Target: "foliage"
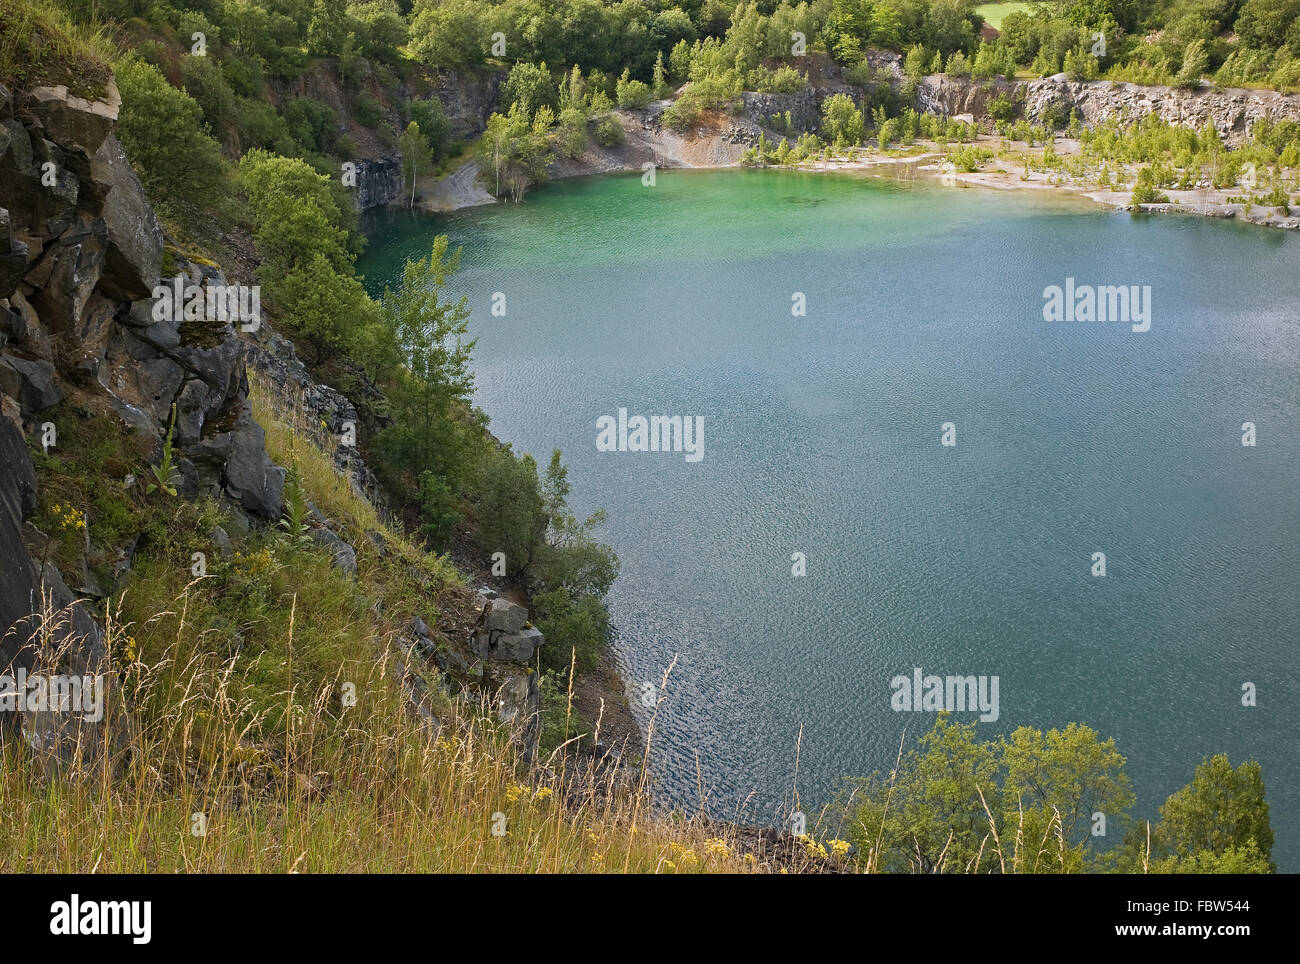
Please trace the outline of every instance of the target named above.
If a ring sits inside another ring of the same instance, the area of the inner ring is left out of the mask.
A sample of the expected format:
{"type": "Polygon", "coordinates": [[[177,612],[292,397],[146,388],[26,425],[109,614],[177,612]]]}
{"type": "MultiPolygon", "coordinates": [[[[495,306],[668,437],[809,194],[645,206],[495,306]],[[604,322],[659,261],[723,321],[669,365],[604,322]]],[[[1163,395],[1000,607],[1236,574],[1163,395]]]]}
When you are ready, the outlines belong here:
{"type": "Polygon", "coordinates": [[[146,493],[160,491],[172,497],[176,497],[178,484],[180,480],[180,472],[175,460],[174,443],[173,439],[176,413],[176,406],[173,402],[167,431],[164,440],[160,462],[156,465],[151,465],[150,470],[154,480],[146,485],[146,493]]]}
{"type": "Polygon", "coordinates": [[[1109,831],[1123,829],[1134,801],[1124,770],[1124,761],[1111,740],[1102,741],[1092,729],[1077,724],[1045,732],[1022,726],[1005,739],[977,741],[975,724],[957,724],[945,712],[889,775],[878,773],[859,784],[846,813],[846,829],[861,859],[870,861],[871,869],[887,872],[946,872],[1063,873],[1101,866],[1100,838],[1092,835],[1091,814],[1105,812],[1109,831]]]}
{"type": "Polygon", "coordinates": [[[854,147],[861,143],[864,132],[864,118],[850,97],[844,94],[836,94],[824,100],[822,107],[823,135],[836,147],[854,147]]]}
{"type": "Polygon", "coordinates": [[[398,148],[401,155],[401,160],[403,183],[409,181],[411,186],[410,207],[414,207],[417,178],[422,171],[428,171],[433,165],[433,150],[414,119],[408,125],[398,140],[398,148]]]}
{"type": "Polygon", "coordinates": [[[487,129],[480,143],[480,154],[491,175],[490,183],[494,194],[501,196],[507,194],[518,203],[529,188],[546,180],[546,169],[551,157],[551,146],[547,134],[552,117],[549,107],[540,107],[530,122],[527,110],[518,102],[514,102],[506,116],[495,112],[489,119],[487,129]]]}
{"type": "Polygon", "coordinates": [[[612,114],[607,114],[597,122],[596,137],[599,143],[605,147],[613,147],[622,144],[625,139],[625,132],[620,119],[612,114]]]}
{"type": "Polygon", "coordinates": [[[222,206],[226,173],[218,143],[204,130],[203,109],[196,100],[184,91],[171,86],[157,68],[131,56],[118,64],[115,73],[123,104],[116,132],[151,199],[169,215],[191,225],[206,212],[222,206]],[[176,144],[185,144],[185,150],[176,150],[176,144]]]}

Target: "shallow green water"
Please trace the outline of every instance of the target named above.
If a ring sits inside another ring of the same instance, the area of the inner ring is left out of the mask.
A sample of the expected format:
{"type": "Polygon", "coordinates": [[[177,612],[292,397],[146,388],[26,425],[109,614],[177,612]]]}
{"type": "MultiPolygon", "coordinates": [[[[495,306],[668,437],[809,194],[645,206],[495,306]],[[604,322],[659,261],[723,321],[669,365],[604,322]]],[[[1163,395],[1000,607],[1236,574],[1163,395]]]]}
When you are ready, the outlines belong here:
{"type": "Polygon", "coordinates": [[[986,734],[1084,721],[1119,743],[1145,817],[1216,751],[1263,762],[1282,869],[1300,870],[1297,649],[1300,639],[1300,513],[1295,486],[1300,465],[1300,237],[1196,218],[1136,217],[1018,195],[793,172],[660,172],[652,189],[634,175],[560,183],[531,194],[526,203],[382,224],[362,267],[372,287],[395,281],[404,258],[426,252],[435,232],[465,247],[457,288],[470,296],[480,402],[500,437],[541,458],[563,447],[579,508],[607,507],[623,571],[611,597],[621,663],[631,689],[679,657],[657,729],[660,792],[690,807],[698,803],[696,759],[713,814],[769,821],[791,798],[800,728],[798,791],[806,810],[828,800],[842,777],[891,765],[904,727],[912,739],[934,716],[892,710],[890,679],[913,672],[998,675],[1000,719],[978,724],[986,734]],[[633,414],[703,415],[705,458],[692,464],[679,453],[597,452],[596,419],[623,407],[633,414]],[[1043,289],[1069,278],[1088,285],[1150,285],[1152,326],[1043,322],[1043,289]],[[1258,447],[1240,445],[1242,422],[1258,424],[1258,447]],[[1259,706],[1241,706],[1241,684],[1257,684],[1259,706]],[[807,577],[791,577],[791,553],[806,553],[807,577]],[[941,423],[956,423],[957,446],[940,446],[941,423]],[[1090,576],[1093,552],[1106,553],[1108,576],[1090,576]],[[792,292],[806,294],[807,317],[791,317],[792,292]],[[505,293],[506,317],[490,315],[492,293],[505,293]]]}

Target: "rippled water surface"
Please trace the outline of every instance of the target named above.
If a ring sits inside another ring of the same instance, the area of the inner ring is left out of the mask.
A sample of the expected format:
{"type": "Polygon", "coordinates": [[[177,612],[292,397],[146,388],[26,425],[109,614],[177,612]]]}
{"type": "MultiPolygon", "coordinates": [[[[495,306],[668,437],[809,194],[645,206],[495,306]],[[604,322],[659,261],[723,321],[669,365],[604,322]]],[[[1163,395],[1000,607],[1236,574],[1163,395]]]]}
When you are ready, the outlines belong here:
{"type": "Polygon", "coordinates": [[[372,287],[396,282],[403,258],[424,254],[436,232],[465,248],[455,286],[472,304],[478,399],[498,436],[544,461],[555,445],[565,450],[578,509],[606,508],[623,571],[610,598],[626,680],[657,679],[676,653],[669,700],[660,713],[655,760],[662,793],[692,807],[702,782],[713,814],[772,820],[791,795],[799,735],[798,793],[806,810],[829,799],[845,776],[891,765],[905,726],[911,740],[934,716],[891,711],[889,680],[918,666],[931,673],[999,675],[1001,718],[982,733],[1085,722],[1118,742],[1146,817],[1213,752],[1263,762],[1281,869],[1300,870],[1300,660],[1300,237],[1196,218],[1130,216],[1043,198],[811,174],[729,171],[660,173],[653,188],[631,175],[560,183],[532,193],[524,203],[382,224],[362,265],[372,287]],[[1045,324],[1042,289],[1070,277],[1082,284],[1150,284],[1154,319],[1146,334],[1123,325],[1045,324]],[[596,452],[595,420],[618,411],[703,416],[705,456],[596,452]],[[1240,445],[1242,422],[1258,424],[1258,447],[1240,445]],[[806,553],[808,577],[791,578],[791,553],[806,553]],[[1241,707],[1241,684],[1257,684],[1259,707],[1241,707]],[[1094,551],[1106,552],[1108,577],[1089,575],[1094,551]],[[957,425],[957,447],[940,447],[941,423],[957,425]],[[792,292],[807,295],[807,317],[791,317],[792,292]],[[492,292],[506,294],[506,317],[490,315],[492,292]]]}

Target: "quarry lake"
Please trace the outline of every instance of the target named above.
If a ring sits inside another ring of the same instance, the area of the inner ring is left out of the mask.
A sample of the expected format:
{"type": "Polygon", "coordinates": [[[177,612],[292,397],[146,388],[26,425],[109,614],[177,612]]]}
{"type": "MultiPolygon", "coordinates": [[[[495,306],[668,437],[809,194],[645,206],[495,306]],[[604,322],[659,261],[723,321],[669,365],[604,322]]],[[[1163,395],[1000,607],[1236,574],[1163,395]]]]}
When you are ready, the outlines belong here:
{"type": "Polygon", "coordinates": [[[660,173],[651,188],[636,174],[559,182],[510,203],[443,216],[397,216],[376,225],[361,268],[372,291],[398,282],[403,259],[427,255],[435,233],[464,250],[451,290],[470,299],[477,399],[497,436],[544,462],[562,448],[579,512],[604,507],[622,570],[610,596],[619,664],[638,715],[640,683],[656,681],[678,656],[656,726],[653,770],[662,799],[694,811],[702,788],[712,816],[774,823],[797,804],[812,816],[853,777],[892,766],[905,729],[909,745],[933,723],[934,711],[899,711],[915,673],[996,678],[996,712],[958,712],[983,738],[1080,721],[1117,741],[1145,819],[1213,753],[1263,764],[1280,870],[1300,871],[1300,290],[1300,238],[1291,233],[1182,216],[1135,216],[1044,196],[827,174],[735,170],[660,173]],[[598,419],[611,417],[617,438],[635,416],[681,416],[702,453],[598,449],[598,419]],[[1118,321],[1044,321],[1045,290],[1055,286],[1092,304],[1118,321]],[[1243,423],[1253,423],[1256,445],[1243,445],[1243,423]],[[494,292],[504,296],[505,315],[493,316],[494,292]],[[1248,682],[1258,705],[1242,705],[1248,682]]]}

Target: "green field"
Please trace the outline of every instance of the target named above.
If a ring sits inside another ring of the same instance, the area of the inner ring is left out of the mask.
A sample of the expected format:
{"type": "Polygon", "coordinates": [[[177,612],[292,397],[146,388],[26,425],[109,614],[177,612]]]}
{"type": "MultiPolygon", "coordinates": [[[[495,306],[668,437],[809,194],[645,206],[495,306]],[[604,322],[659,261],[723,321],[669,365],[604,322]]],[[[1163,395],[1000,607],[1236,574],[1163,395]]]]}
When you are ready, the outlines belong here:
{"type": "Polygon", "coordinates": [[[1020,11],[1031,12],[1037,4],[1032,2],[1004,2],[983,4],[975,7],[975,11],[984,17],[985,21],[999,31],[1004,17],[1014,12],[1020,11]]]}

